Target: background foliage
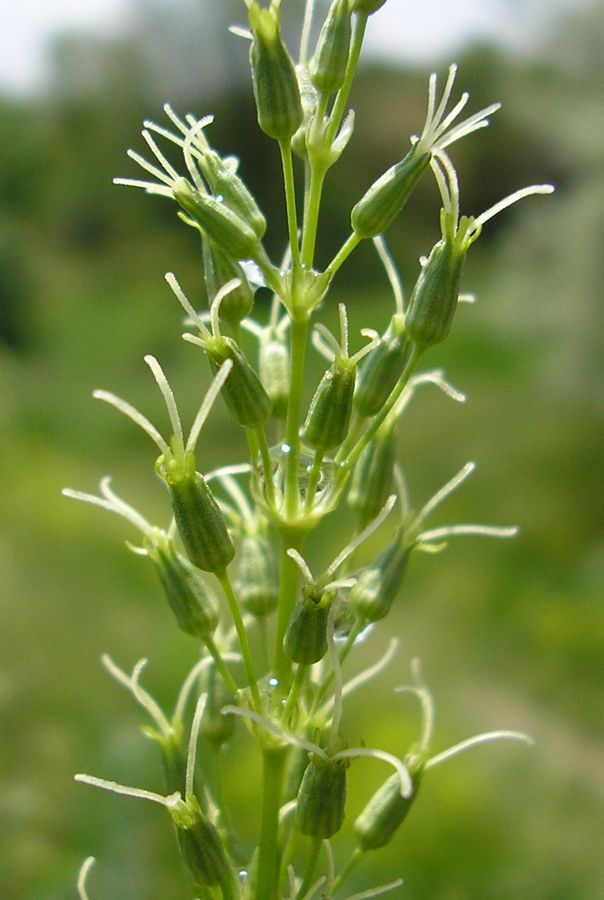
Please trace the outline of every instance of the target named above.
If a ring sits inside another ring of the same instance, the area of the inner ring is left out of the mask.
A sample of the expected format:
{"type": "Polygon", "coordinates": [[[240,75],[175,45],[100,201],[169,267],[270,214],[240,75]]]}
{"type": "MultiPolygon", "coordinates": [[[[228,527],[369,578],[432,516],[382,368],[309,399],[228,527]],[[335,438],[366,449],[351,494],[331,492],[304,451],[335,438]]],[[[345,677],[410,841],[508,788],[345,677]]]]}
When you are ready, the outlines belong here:
{"type": "MultiPolygon", "coordinates": [[[[141,356],[157,354],[191,411],[208,378],[195,351],[179,345],[179,314],[162,279],[169,268],[201,294],[198,248],[193,234],[178,226],[171,205],[110,186],[111,176],[133,173],[123,148],[140,145],[139,122],[160,116],[163,99],[198,113],[215,112],[213,138],[220,150],[241,153],[243,173],[269,214],[271,251],[278,256],[283,222],[274,150],[255,127],[244,46],[215,25],[240,18],[238,4],[141,5],[137,30],[112,43],[70,38],[57,43],[47,95],[22,102],[0,98],[0,443],[4,469],[0,542],[0,701],[3,737],[0,743],[0,882],[5,900],[58,900],[75,895],[75,874],[83,857],[93,852],[100,860],[89,889],[96,897],[184,900],[179,864],[166,818],[152,808],[88,791],[70,780],[78,769],[160,790],[156,750],[137,733],[138,713],[97,664],[105,650],[126,668],[141,656],[149,657],[148,685],[170,706],[178,684],[195,657],[193,642],[177,633],[147,568],[123,548],[124,524],[60,498],[63,484],[90,491],[109,470],[119,491],[163,522],[166,511],[161,487],[152,483],[146,438],[89,398],[96,385],[124,394],[153,417],[162,413],[141,356]]],[[[379,679],[383,706],[359,701],[355,737],[399,751],[416,735],[417,711],[410,700],[391,695],[390,685],[407,681],[410,657],[420,655],[437,700],[437,750],[473,732],[500,726],[525,729],[537,739],[534,751],[498,746],[450,764],[427,778],[417,807],[389,852],[373,861],[380,879],[405,875],[404,897],[440,900],[593,900],[604,892],[604,867],[599,840],[604,784],[602,677],[604,546],[602,467],[604,308],[603,74],[604,16],[597,7],[558,24],[530,57],[511,58],[493,46],[471,47],[460,57],[460,83],[471,88],[476,109],[495,98],[505,103],[489,130],[458,150],[464,210],[477,212],[520,185],[551,180],[559,187],[554,199],[517,208],[494,221],[472,255],[464,286],[477,291],[479,303],[461,310],[451,339],[431,357],[471,399],[462,409],[427,390],[406,418],[402,460],[416,501],[423,501],[470,457],[481,466],[468,487],[448,503],[444,518],[521,524],[522,536],[510,545],[458,541],[437,559],[415,558],[397,613],[403,647],[393,670],[379,679]]],[[[376,175],[395,160],[423,119],[426,72],[365,68],[353,98],[358,132],[329,186],[322,236],[326,255],[345,237],[348,210],[376,175]]],[[[406,281],[413,283],[418,257],[435,242],[436,195],[428,180],[388,236],[406,281]]],[[[383,325],[391,302],[370,248],[360,248],[337,287],[356,323],[366,325],[369,311],[383,325]]],[[[243,734],[228,789],[241,807],[242,830],[255,824],[253,763],[243,734]]],[[[214,437],[201,446],[203,467],[236,460],[236,440],[223,408],[213,412],[214,437]]],[[[351,771],[350,809],[360,808],[372,788],[373,770],[360,762],[351,771]]],[[[368,659],[379,654],[389,636],[378,628],[362,652],[368,659]]]]}

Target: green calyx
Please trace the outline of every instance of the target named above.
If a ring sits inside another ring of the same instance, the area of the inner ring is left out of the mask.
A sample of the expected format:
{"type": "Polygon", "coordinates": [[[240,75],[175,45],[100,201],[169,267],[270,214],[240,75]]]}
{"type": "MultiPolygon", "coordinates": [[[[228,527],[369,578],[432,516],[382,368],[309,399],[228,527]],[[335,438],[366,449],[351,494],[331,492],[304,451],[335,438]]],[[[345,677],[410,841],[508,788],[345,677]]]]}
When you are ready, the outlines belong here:
{"type": "Polygon", "coordinates": [[[166,597],[180,628],[185,632],[203,641],[214,633],[218,623],[218,605],[214,593],[193,567],[177,553],[170,539],[163,534],[152,542],[147,542],[147,552],[156,569],[166,597]]]}
{"type": "Polygon", "coordinates": [[[427,152],[420,152],[413,146],[403,160],[395,164],[374,183],[357,203],[351,212],[351,224],[354,232],[362,239],[374,238],[383,233],[404,207],[423,174],[430,164],[431,154],[427,152]]]}
{"type": "Polygon", "coordinates": [[[327,651],[327,630],[329,610],[334,594],[329,591],[322,592],[313,585],[305,588],[294,606],[283,643],[284,651],[291,661],[304,665],[311,665],[322,659],[327,651]]]}
{"type": "Polygon", "coordinates": [[[324,374],[313,396],[304,425],[303,434],[304,439],[311,447],[324,451],[334,449],[344,441],[349,428],[356,377],[356,363],[344,356],[339,356],[324,374]]]}
{"type": "Polygon", "coordinates": [[[315,88],[324,95],[330,95],[336,92],[344,83],[349,55],[352,29],[351,24],[351,13],[348,0],[333,0],[320,33],[310,69],[310,77],[315,88]]]}
{"type": "Polygon", "coordinates": [[[407,816],[416,798],[423,772],[423,762],[417,756],[413,760],[405,759],[414,789],[409,797],[402,796],[400,778],[397,772],[390,776],[371,798],[354,823],[354,831],[360,848],[364,851],[380,849],[390,843],[407,816]]]}
{"type": "Polygon", "coordinates": [[[375,622],[383,618],[389,613],[393,603],[400,589],[407,566],[410,550],[399,538],[382,552],[374,563],[361,571],[349,595],[349,601],[361,621],[368,623],[375,622]]]}
{"type": "Polygon", "coordinates": [[[249,22],[253,37],[250,53],[253,87],[259,126],[270,137],[280,141],[289,141],[303,121],[303,113],[298,83],[294,65],[281,38],[279,9],[275,3],[264,9],[254,2],[249,6],[249,22]]]}
{"type": "Polygon", "coordinates": [[[213,372],[217,371],[226,360],[232,360],[232,369],[222,389],[222,393],[233,420],[243,427],[253,428],[263,425],[271,414],[271,400],[256,373],[235,341],[223,335],[213,335],[201,340],[213,372]]]}
{"type": "Polygon", "coordinates": [[[345,759],[322,758],[316,754],[312,754],[304,772],[298,793],[296,808],[296,824],[301,833],[313,838],[328,839],[341,829],[345,816],[346,788],[346,770],[349,764],[345,759]]]}
{"type": "Polygon", "coordinates": [[[259,250],[260,239],[253,229],[236,211],[229,207],[222,196],[215,196],[195,190],[185,178],[179,180],[173,191],[174,198],[189,217],[233,258],[237,260],[254,258],[259,250]]]}
{"type": "Polygon", "coordinates": [[[179,846],[185,862],[191,873],[195,882],[200,885],[217,886],[232,879],[232,872],[224,846],[217,830],[204,813],[195,797],[191,795],[169,810],[175,825],[179,846]]]}
{"type": "Polygon", "coordinates": [[[412,340],[421,347],[425,348],[441,342],[448,336],[457,307],[465,258],[469,248],[479,235],[479,229],[473,229],[473,219],[463,216],[456,227],[453,215],[442,211],[441,216],[442,238],[433,248],[427,261],[423,266],[413,291],[406,314],[405,321],[407,331],[412,340]]]}
{"type": "Polygon", "coordinates": [[[404,317],[400,314],[395,314],[379,343],[361,362],[354,397],[354,405],[358,412],[365,417],[374,416],[380,411],[402,376],[412,355],[413,347],[406,334],[404,317]]]}

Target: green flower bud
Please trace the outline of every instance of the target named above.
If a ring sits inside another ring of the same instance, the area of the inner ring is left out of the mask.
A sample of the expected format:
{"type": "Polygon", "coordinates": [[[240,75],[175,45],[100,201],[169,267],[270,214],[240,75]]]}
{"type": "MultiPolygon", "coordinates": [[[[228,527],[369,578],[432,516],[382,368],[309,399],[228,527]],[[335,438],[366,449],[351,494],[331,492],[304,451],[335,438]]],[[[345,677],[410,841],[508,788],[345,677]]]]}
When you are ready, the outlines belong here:
{"type": "Polygon", "coordinates": [[[218,625],[218,607],[216,598],[209,586],[191,566],[176,551],[171,541],[166,538],[157,541],[148,547],[148,555],[153,562],[157,571],[167,599],[181,629],[187,633],[202,640],[212,635],[218,625]]]}
{"type": "Polygon", "coordinates": [[[179,846],[186,864],[191,872],[196,883],[200,885],[216,886],[230,879],[232,874],[226,852],[217,830],[202,811],[195,797],[189,796],[182,805],[170,811],[176,827],[179,846]]]}
{"type": "Polygon", "coordinates": [[[334,594],[330,592],[322,592],[316,593],[312,587],[303,591],[302,595],[296,602],[284,638],[283,645],[286,655],[294,662],[305,665],[309,665],[320,661],[327,651],[327,626],[330,604],[334,594]]]}
{"type": "Polygon", "coordinates": [[[260,379],[265,387],[272,404],[272,414],[274,418],[282,419],[286,417],[289,397],[290,367],[289,351],[285,342],[274,337],[261,342],[259,352],[259,371],[260,379]]]}
{"type": "Polygon", "coordinates": [[[393,166],[372,185],[353,209],[351,215],[351,222],[354,232],[363,239],[373,238],[383,233],[405,205],[430,162],[431,152],[418,152],[414,146],[402,160],[393,166]]]}
{"type": "Polygon", "coordinates": [[[299,87],[294,65],[281,39],[278,8],[271,4],[270,8],[262,9],[254,2],[249,9],[249,20],[253,38],[250,54],[254,95],[257,109],[259,127],[269,136],[279,141],[289,141],[302,122],[303,116],[299,87]]]}
{"type": "Polygon", "coordinates": [[[228,358],[233,364],[232,369],[222,389],[222,393],[232,418],[235,422],[244,427],[256,427],[261,425],[269,418],[271,410],[271,401],[257,375],[239,347],[231,338],[223,336],[213,336],[203,339],[203,345],[209,360],[212,371],[216,372],[228,358]]]}
{"type": "Polygon", "coordinates": [[[174,198],[186,213],[228,254],[236,260],[253,258],[259,249],[259,238],[249,225],[219,197],[203,194],[193,189],[187,180],[183,178],[178,181],[173,191],[174,198]]]}
{"type": "MultiPolygon", "coordinates": [[[[457,306],[462,273],[468,246],[464,241],[443,237],[433,248],[427,261],[421,271],[413,291],[406,316],[406,327],[409,335],[414,342],[424,348],[440,343],[448,336],[457,306]]],[[[460,235],[464,234],[464,217],[460,222],[460,235]]]]}
{"type": "Polygon", "coordinates": [[[345,356],[338,356],[323,376],[312,399],[304,425],[303,436],[305,441],[314,448],[322,450],[330,450],[340,445],[346,437],[349,427],[356,376],[356,364],[345,356]]]}
{"type": "Polygon", "coordinates": [[[348,505],[357,513],[361,529],[377,516],[391,494],[396,454],[396,431],[393,423],[386,422],[377,432],[375,436],[364,449],[354,469],[348,496],[348,505]]]}
{"type": "Polygon", "coordinates": [[[359,366],[359,374],[354,395],[354,404],[359,413],[366,417],[374,416],[380,411],[398,382],[412,354],[413,346],[406,336],[402,316],[396,314],[392,319],[378,346],[365,356],[359,366]]]}
{"type": "Polygon", "coordinates": [[[206,689],[207,699],[201,723],[200,731],[203,736],[217,747],[221,746],[229,740],[235,729],[235,717],[230,715],[222,715],[221,711],[223,707],[233,702],[233,697],[228,691],[221,677],[217,673],[213,663],[208,669],[206,689]]]}
{"type": "Polygon", "coordinates": [[[400,541],[396,541],[382,552],[374,564],[364,569],[359,576],[349,595],[349,603],[363,622],[370,623],[380,620],[388,614],[400,588],[406,570],[410,549],[403,546],[400,541]]]}
{"type": "Polygon", "coordinates": [[[370,15],[378,10],[385,4],[386,0],[352,0],[352,12],[364,12],[369,15],[370,15]]]}
{"type": "Polygon", "coordinates": [[[238,565],[239,583],[238,598],[244,610],[257,617],[266,616],[275,609],[278,601],[278,587],[274,563],[269,542],[262,534],[244,534],[238,550],[238,565]]]}
{"type": "Polygon", "coordinates": [[[188,558],[194,565],[205,571],[219,573],[224,571],[233,558],[235,550],[226,525],[225,519],[210,489],[202,475],[194,470],[194,461],[189,456],[188,471],[176,470],[160,456],[156,468],[168,487],[177,528],[188,558]]]}
{"type": "Polygon", "coordinates": [[[312,83],[319,91],[326,95],[336,93],[344,82],[348,60],[351,36],[351,14],[349,7],[348,0],[333,0],[320,33],[310,70],[312,83]]]}
{"type": "Polygon", "coordinates": [[[408,797],[401,796],[399,774],[395,773],[387,779],[369,801],[354,823],[354,829],[360,848],[364,851],[380,849],[390,843],[396,832],[407,816],[416,797],[421,779],[423,768],[420,763],[414,767],[408,766],[413,785],[413,793],[408,797]]]}
{"type": "Polygon", "coordinates": [[[232,326],[236,326],[252,311],[254,300],[254,293],[240,264],[226,253],[222,248],[209,238],[204,237],[203,244],[204,274],[208,296],[214,298],[222,286],[235,279],[239,280],[240,284],[224,296],[220,304],[220,318],[232,326]]]}
{"type": "Polygon", "coordinates": [[[303,776],[298,794],[296,808],[296,824],[301,833],[310,837],[325,839],[329,838],[339,831],[344,821],[345,815],[347,760],[324,759],[315,754],[312,754],[303,776]]]}
{"type": "Polygon", "coordinates": [[[208,149],[203,154],[200,164],[211,191],[217,198],[222,197],[225,204],[247,224],[260,241],[265,234],[267,225],[266,220],[259,208],[254,197],[232,166],[227,165],[215,151],[208,149]]]}

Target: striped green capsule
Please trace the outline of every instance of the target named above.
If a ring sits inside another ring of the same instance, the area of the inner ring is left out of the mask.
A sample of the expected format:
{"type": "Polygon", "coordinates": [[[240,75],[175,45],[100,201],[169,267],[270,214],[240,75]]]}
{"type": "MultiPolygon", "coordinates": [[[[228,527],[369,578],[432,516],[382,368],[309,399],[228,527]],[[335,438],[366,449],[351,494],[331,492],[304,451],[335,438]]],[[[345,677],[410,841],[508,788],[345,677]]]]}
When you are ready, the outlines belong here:
{"type": "Polygon", "coordinates": [[[254,232],[260,241],[264,235],[267,227],[266,219],[260,210],[255,199],[243,181],[232,166],[227,165],[215,151],[209,149],[204,151],[200,164],[212,193],[217,197],[222,197],[224,203],[238,215],[254,232]]]}
{"type": "Polygon", "coordinates": [[[222,393],[232,419],[241,426],[253,428],[262,425],[269,418],[271,411],[271,401],[256,373],[235,341],[227,336],[210,336],[202,342],[212,370],[216,373],[226,360],[231,360],[233,364],[231,371],[222,388],[222,393]]]}
{"type": "Polygon", "coordinates": [[[364,449],[354,468],[348,498],[348,505],[357,514],[361,530],[377,516],[391,494],[396,459],[397,441],[395,424],[387,421],[379,428],[374,437],[364,449]]]}
{"type": "Polygon", "coordinates": [[[351,414],[357,367],[355,362],[344,355],[336,358],[324,374],[311,401],[303,429],[303,439],[313,448],[325,451],[333,449],[342,443],[348,432],[351,414]]]}
{"type": "Polygon", "coordinates": [[[289,141],[303,121],[303,113],[298,83],[294,65],[281,38],[278,6],[274,5],[264,9],[254,2],[249,6],[249,21],[253,37],[250,54],[253,87],[259,126],[268,136],[279,141],[289,141]]]}
{"type": "Polygon", "coordinates": [[[157,464],[157,471],[167,484],[177,529],[189,561],[202,570],[215,573],[223,573],[233,558],[235,551],[224,517],[210,489],[202,475],[194,470],[194,460],[189,464],[187,472],[176,471],[161,456],[157,464]]]}
{"type": "Polygon", "coordinates": [[[185,862],[191,873],[196,884],[207,886],[216,886],[231,880],[232,872],[224,846],[216,828],[202,811],[195,797],[190,796],[176,807],[169,810],[176,827],[178,843],[185,862]]]}
{"type": "Polygon", "coordinates": [[[219,308],[220,318],[232,326],[236,326],[252,312],[254,301],[254,293],[241,265],[231,257],[218,245],[208,237],[204,237],[202,245],[204,266],[204,276],[208,297],[213,298],[223,286],[233,279],[237,279],[241,283],[223,297],[219,308]]]}
{"type": "Polygon", "coordinates": [[[427,261],[421,271],[413,291],[406,316],[406,326],[409,336],[416,344],[424,348],[440,343],[448,336],[457,306],[463,268],[468,247],[444,237],[433,248],[427,261]]]}
{"type": "Polygon", "coordinates": [[[396,541],[380,554],[375,563],[361,571],[356,583],[351,590],[349,596],[349,601],[361,621],[368,623],[375,622],[385,617],[389,612],[400,588],[407,566],[410,550],[402,545],[400,541],[396,541]]]}
{"type": "Polygon", "coordinates": [[[334,595],[330,592],[316,592],[312,589],[305,589],[296,602],[283,641],[284,650],[289,659],[297,663],[305,665],[311,665],[321,660],[327,651],[327,627],[330,603],[334,595]]]}
{"type": "Polygon", "coordinates": [[[254,230],[234,211],[225,203],[223,198],[201,193],[193,188],[185,178],[179,180],[173,191],[174,198],[181,207],[202,229],[209,237],[222,247],[224,251],[236,260],[253,258],[258,251],[260,241],[254,230]]]}
{"type": "Polygon", "coordinates": [[[238,598],[244,610],[256,617],[262,617],[267,615],[275,609],[278,601],[278,588],[276,572],[269,541],[262,534],[244,534],[239,546],[237,556],[239,581],[238,598]]]}
{"type": "Polygon", "coordinates": [[[386,780],[369,801],[355,821],[354,829],[359,847],[364,851],[380,849],[390,843],[398,829],[406,818],[415,800],[422,776],[423,767],[420,763],[414,767],[408,766],[413,786],[413,791],[409,797],[402,797],[400,790],[400,777],[396,772],[386,780]]]}
{"type": "Polygon", "coordinates": [[[309,762],[305,770],[298,793],[295,816],[297,826],[301,833],[307,836],[320,839],[330,838],[341,829],[345,816],[347,760],[324,758],[312,753],[309,762]]]}
{"type": "Polygon", "coordinates": [[[375,182],[353,208],[351,215],[352,230],[361,238],[368,239],[376,237],[384,232],[405,205],[429,164],[432,155],[428,152],[418,152],[414,146],[403,159],[394,165],[375,182]]]}
{"type": "Polygon", "coordinates": [[[333,0],[319,35],[316,48],[310,68],[310,75],[312,83],[317,90],[326,95],[330,95],[338,91],[344,82],[349,55],[352,28],[351,17],[348,0],[333,0]]]}
{"type": "Polygon", "coordinates": [[[271,415],[277,419],[282,419],[286,418],[289,396],[290,372],[290,361],[289,350],[285,341],[272,337],[267,340],[261,342],[259,350],[259,373],[260,379],[266,390],[272,404],[271,415]]]}
{"type": "Polygon", "coordinates": [[[218,606],[216,597],[210,587],[188,562],[177,553],[171,541],[168,539],[156,542],[148,549],[149,558],[153,561],[166,597],[180,628],[185,632],[203,641],[212,635],[218,624],[218,606]]]}
{"type": "Polygon", "coordinates": [[[363,417],[371,417],[380,412],[400,379],[412,355],[413,347],[405,332],[405,325],[402,315],[395,314],[379,343],[371,352],[366,355],[359,365],[359,372],[354,395],[354,406],[363,417]]]}

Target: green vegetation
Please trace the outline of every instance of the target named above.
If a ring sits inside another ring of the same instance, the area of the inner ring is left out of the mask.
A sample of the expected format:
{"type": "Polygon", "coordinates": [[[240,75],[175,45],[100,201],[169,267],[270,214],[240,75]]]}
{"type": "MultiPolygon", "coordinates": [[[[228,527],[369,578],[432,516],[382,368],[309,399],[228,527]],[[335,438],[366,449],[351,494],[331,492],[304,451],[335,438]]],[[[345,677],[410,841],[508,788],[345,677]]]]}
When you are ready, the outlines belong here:
{"type": "MultiPolygon", "coordinates": [[[[509,722],[534,736],[536,748],[519,756],[498,748],[433,773],[422,785],[422,797],[392,848],[349,883],[357,889],[405,875],[404,898],[439,900],[595,900],[604,878],[600,847],[604,718],[601,690],[604,628],[604,505],[601,485],[602,419],[604,170],[601,165],[602,13],[595,9],[546,38],[533,59],[508,59],[494,48],[475,48],[457,60],[478,109],[494,97],[503,100],[506,115],[458,153],[464,186],[464,211],[475,212],[525,183],[552,180],[559,187],[555,200],[498,219],[473,251],[463,285],[478,294],[478,304],[459,310],[460,325],[433,359],[470,398],[461,409],[434,392],[409,410],[409,434],[422,434],[421,444],[401,439],[401,455],[417,501],[430,494],[471,454],[481,467],[471,484],[448,503],[447,518],[465,520],[486,509],[492,521],[518,521],[522,533],[514,543],[453,545],[434,567],[414,557],[397,617],[404,648],[393,670],[377,684],[385,703],[377,718],[371,690],[358,694],[358,740],[366,734],[395,752],[401,731],[407,743],[417,737],[418,715],[413,701],[388,693],[390,684],[408,682],[408,657],[417,652],[437,698],[437,746],[509,722]]],[[[162,278],[168,268],[202,289],[195,236],[187,245],[172,208],[111,186],[111,178],[124,172],[123,143],[140,148],[137,122],[160,111],[161,62],[149,69],[154,34],[107,47],[62,46],[47,101],[0,102],[0,273],[0,433],[5,467],[0,544],[0,713],[0,803],[4,837],[0,850],[0,881],[5,900],[60,900],[75,895],[75,874],[83,858],[93,852],[100,862],[90,881],[92,897],[181,900],[178,850],[162,813],[93,793],[71,782],[75,770],[118,773],[121,782],[161,787],[155,747],[138,734],[139,713],[97,663],[105,650],[126,669],[142,656],[150,658],[146,684],[168,706],[196,656],[194,643],[176,631],[149,569],[121,547],[121,523],[68,504],[59,494],[65,483],[92,490],[108,464],[151,517],[162,508],[161,486],[147,490],[148,442],[118,416],[102,415],[89,396],[96,386],[122,391],[155,422],[161,401],[150,393],[142,354],[152,352],[175,372],[174,389],[189,413],[209,379],[197,353],[174,344],[174,304],[162,278]],[[95,49],[96,77],[76,82],[68,75],[83,50],[95,49]]],[[[340,170],[351,180],[327,196],[320,243],[327,263],[345,236],[336,230],[361,192],[397,158],[397,147],[423,120],[425,74],[366,69],[352,97],[359,125],[340,170]]],[[[270,144],[259,139],[256,159],[244,152],[255,117],[249,89],[232,81],[224,95],[193,92],[176,70],[161,93],[201,114],[216,113],[213,138],[222,151],[241,151],[244,174],[272,223],[282,215],[267,172],[279,163],[270,144]]],[[[418,255],[432,244],[436,194],[428,179],[387,234],[409,285],[415,277],[418,255]]],[[[336,284],[348,304],[352,328],[361,327],[367,304],[383,311],[384,326],[392,306],[383,274],[367,246],[336,284]]],[[[243,831],[251,831],[257,815],[250,746],[242,739],[232,756],[229,792],[240,798],[243,831]]],[[[204,470],[239,458],[227,412],[221,405],[213,413],[214,440],[204,447],[204,470]]],[[[381,774],[362,762],[349,773],[350,816],[357,816],[354,784],[378,788],[381,774]]],[[[368,664],[387,641],[379,630],[362,652],[368,664]]],[[[332,558],[331,547],[310,546],[323,562],[332,558]]],[[[331,524],[335,546],[345,523],[336,517],[331,524]]],[[[280,228],[266,240],[275,257],[280,228]]],[[[228,55],[246,54],[232,37],[228,55]]]]}

